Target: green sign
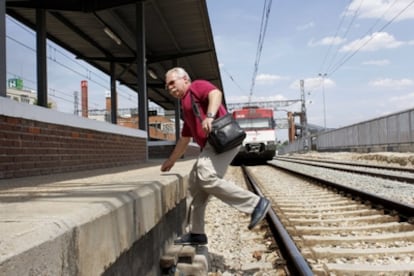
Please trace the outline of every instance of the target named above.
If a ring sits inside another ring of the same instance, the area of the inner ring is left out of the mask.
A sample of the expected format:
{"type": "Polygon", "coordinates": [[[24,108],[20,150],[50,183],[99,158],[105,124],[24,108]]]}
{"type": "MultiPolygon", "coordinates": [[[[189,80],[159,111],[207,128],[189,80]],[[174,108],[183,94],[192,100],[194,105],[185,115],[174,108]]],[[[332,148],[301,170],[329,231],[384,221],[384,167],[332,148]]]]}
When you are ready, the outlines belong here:
{"type": "Polygon", "coordinates": [[[19,89],[17,90],[22,90],[23,88],[23,80],[18,78],[11,78],[13,79],[8,79],[8,87],[10,88],[19,89]]]}

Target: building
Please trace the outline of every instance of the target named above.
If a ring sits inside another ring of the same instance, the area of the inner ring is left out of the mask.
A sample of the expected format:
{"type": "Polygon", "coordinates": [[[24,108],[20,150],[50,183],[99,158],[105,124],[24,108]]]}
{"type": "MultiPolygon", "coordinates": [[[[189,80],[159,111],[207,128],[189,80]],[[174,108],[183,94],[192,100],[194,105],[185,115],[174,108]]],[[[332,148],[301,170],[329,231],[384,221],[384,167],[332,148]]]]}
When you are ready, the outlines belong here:
{"type": "MultiPolygon", "coordinates": [[[[149,111],[148,121],[149,136],[151,140],[163,140],[174,141],[176,140],[175,127],[175,122],[167,116],[159,115],[156,110],[151,110],[153,111],[149,111]]],[[[126,127],[138,129],[139,121],[138,112],[137,108],[123,108],[117,110],[117,124],[126,127]]],[[[109,95],[107,93],[106,100],[106,109],[104,110],[100,109],[88,110],[88,118],[100,121],[104,121],[111,122],[111,100],[109,95]]]]}
{"type": "MultiPolygon", "coordinates": [[[[37,95],[38,94],[33,91],[24,88],[23,84],[23,80],[19,78],[10,78],[12,79],[8,79],[8,83],[6,95],[7,98],[20,102],[25,103],[36,105],[37,103],[37,95]]],[[[56,102],[48,100],[48,104],[49,108],[53,109],[57,109],[57,105],[56,102]]]]}

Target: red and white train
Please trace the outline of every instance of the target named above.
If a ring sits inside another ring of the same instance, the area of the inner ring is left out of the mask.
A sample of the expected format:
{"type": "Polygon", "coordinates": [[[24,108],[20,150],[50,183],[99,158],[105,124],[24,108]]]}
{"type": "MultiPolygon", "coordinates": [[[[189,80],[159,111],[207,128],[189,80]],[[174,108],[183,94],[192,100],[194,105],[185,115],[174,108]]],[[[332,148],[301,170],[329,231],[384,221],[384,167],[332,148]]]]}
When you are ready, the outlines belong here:
{"type": "Polygon", "coordinates": [[[257,162],[263,162],[274,158],[276,150],[276,139],[275,122],[273,113],[273,109],[267,108],[262,108],[255,106],[247,106],[240,109],[234,110],[232,114],[239,124],[245,131],[247,135],[238,154],[234,159],[234,163],[257,162]]]}

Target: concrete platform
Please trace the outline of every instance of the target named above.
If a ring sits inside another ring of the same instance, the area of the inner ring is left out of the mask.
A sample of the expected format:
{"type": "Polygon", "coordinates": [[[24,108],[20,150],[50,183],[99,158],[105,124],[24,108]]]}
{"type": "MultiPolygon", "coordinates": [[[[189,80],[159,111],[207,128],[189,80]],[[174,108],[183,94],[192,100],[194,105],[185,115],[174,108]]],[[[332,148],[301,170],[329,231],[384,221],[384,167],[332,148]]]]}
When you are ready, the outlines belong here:
{"type": "Polygon", "coordinates": [[[185,196],[188,183],[188,175],[195,159],[178,161],[169,173],[160,173],[161,160],[153,160],[141,165],[85,172],[5,180],[0,180],[0,275],[116,275],[151,275],[156,275],[159,270],[159,257],[173,238],[180,234],[185,225],[185,196]],[[151,258],[152,264],[144,264],[151,258]]]}

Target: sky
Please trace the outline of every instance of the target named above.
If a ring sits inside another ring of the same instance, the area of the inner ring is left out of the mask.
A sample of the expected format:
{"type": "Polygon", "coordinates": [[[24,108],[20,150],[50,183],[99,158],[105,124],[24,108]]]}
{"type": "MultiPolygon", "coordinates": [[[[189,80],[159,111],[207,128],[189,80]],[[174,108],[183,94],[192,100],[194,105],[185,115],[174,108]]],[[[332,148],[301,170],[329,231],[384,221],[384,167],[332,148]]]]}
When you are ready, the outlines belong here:
{"type": "MultiPolygon", "coordinates": [[[[337,128],[408,109],[414,108],[414,31],[414,0],[334,0],[293,0],[289,1],[249,0],[206,0],[227,103],[235,103],[251,101],[283,101],[301,99],[300,79],[304,81],[304,91],[308,123],[328,128],[337,128]]],[[[73,56],[51,43],[48,47],[49,93],[50,97],[58,102],[58,110],[70,113],[74,110],[73,93],[80,90],[80,80],[87,79],[89,83],[90,108],[104,108],[101,91],[109,91],[109,78],[80,60],[74,60],[73,56]],[[65,87],[64,91],[56,87],[65,87]]],[[[8,18],[6,22],[7,40],[7,78],[18,76],[23,78],[26,87],[34,89],[36,85],[35,50],[35,35],[15,20],[8,18]]],[[[137,95],[121,85],[118,89],[120,94],[119,102],[126,107],[136,106],[137,95]]],[[[286,111],[298,112],[301,108],[300,103],[280,108],[275,114],[275,118],[286,118],[286,111]]],[[[287,130],[277,130],[279,140],[285,141],[287,130]]]]}

